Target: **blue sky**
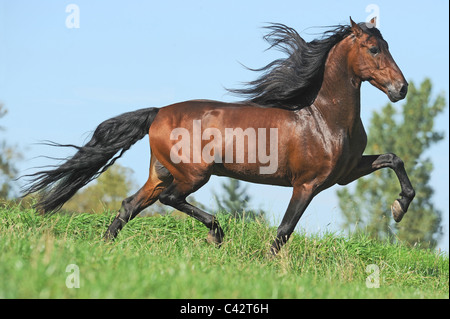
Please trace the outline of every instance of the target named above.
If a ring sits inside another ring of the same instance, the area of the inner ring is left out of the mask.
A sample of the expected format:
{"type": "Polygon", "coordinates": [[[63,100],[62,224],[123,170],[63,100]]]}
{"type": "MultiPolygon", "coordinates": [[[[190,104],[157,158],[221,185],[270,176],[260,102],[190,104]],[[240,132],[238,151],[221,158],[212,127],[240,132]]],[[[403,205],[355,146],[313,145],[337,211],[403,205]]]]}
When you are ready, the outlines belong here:
{"type": "MultiPolygon", "coordinates": [[[[70,153],[34,144],[43,140],[52,140],[63,143],[81,144],[98,124],[106,119],[124,112],[151,106],[163,106],[176,102],[198,98],[233,101],[237,98],[226,93],[225,87],[238,87],[242,82],[254,79],[255,74],[244,69],[239,63],[252,67],[260,67],[283,55],[275,51],[264,52],[268,45],[261,39],[264,31],[260,28],[266,22],[280,22],[295,28],[307,40],[311,40],[324,30],[313,27],[348,23],[350,15],[356,21],[365,21],[370,14],[366,9],[371,3],[379,9],[380,30],[390,46],[391,53],[407,79],[419,84],[426,76],[432,79],[435,94],[444,91],[448,102],[449,82],[449,30],[448,1],[438,0],[430,2],[414,1],[241,1],[124,1],[0,0],[0,99],[10,112],[1,122],[7,130],[0,133],[12,144],[16,144],[25,156],[19,167],[22,174],[32,172],[31,167],[52,164],[49,160],[35,157],[40,155],[66,156],[70,153]],[[72,3],[80,8],[80,27],[71,29],[66,27],[66,6],[72,3]]],[[[427,152],[436,167],[431,180],[435,190],[434,203],[444,214],[444,237],[439,246],[448,252],[449,216],[449,119],[447,106],[444,114],[437,119],[435,128],[445,132],[445,139],[427,152]]],[[[340,231],[340,216],[335,192],[336,186],[316,196],[297,226],[308,232],[340,231]]],[[[247,184],[253,206],[263,208],[273,214],[272,219],[276,224],[280,221],[291,195],[291,188],[247,184]]],[[[149,150],[145,139],[133,147],[118,163],[134,169],[134,178],[142,185],[148,176],[149,150]]],[[[362,89],[362,118],[367,128],[373,111],[383,107],[388,101],[387,96],[366,82],[362,89]]],[[[194,196],[207,206],[213,206],[212,189],[219,190],[221,179],[214,178],[194,196]]]]}

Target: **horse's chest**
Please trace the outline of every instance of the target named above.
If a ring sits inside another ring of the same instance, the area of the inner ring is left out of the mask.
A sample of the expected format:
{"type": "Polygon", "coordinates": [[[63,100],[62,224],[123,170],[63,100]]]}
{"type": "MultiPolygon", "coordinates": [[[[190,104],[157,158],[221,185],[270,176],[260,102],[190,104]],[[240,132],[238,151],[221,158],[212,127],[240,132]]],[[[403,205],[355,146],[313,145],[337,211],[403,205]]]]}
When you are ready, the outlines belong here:
{"type": "Polygon", "coordinates": [[[357,166],[363,154],[367,144],[367,136],[361,122],[360,125],[356,126],[352,131],[348,132],[342,136],[341,141],[341,148],[339,154],[336,159],[336,169],[347,172],[357,166]]]}

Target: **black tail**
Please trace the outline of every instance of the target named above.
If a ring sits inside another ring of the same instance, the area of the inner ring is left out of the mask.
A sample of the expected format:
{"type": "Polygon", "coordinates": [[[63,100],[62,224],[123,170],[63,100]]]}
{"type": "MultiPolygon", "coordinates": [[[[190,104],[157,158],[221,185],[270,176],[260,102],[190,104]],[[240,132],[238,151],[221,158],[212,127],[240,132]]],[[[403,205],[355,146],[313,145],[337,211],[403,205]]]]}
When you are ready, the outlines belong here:
{"type": "Polygon", "coordinates": [[[41,171],[33,174],[27,176],[32,177],[31,184],[24,192],[25,196],[35,192],[39,192],[36,208],[45,212],[53,212],[59,210],[63,205],[67,201],[81,188],[104,172],[135,143],[146,135],[155,117],[159,110],[158,108],[148,108],[126,113],[105,121],[97,127],[90,141],[82,147],[52,143],[57,146],[71,146],[78,149],[77,153],[73,156],[69,158],[61,165],[54,170],[41,171]]]}

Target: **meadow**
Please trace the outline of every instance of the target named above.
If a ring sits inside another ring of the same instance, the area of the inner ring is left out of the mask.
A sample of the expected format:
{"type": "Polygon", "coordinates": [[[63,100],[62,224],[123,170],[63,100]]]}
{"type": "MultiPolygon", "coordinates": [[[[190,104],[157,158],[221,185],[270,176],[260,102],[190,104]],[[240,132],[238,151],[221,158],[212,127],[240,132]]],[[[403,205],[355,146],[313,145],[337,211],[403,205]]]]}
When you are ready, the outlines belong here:
{"type": "Polygon", "coordinates": [[[361,234],[346,237],[330,233],[313,236],[295,233],[277,257],[270,257],[268,251],[277,229],[261,221],[246,222],[223,215],[218,217],[226,235],[223,245],[219,248],[205,242],[207,231],[202,224],[190,218],[182,218],[175,216],[137,217],[125,227],[113,243],[105,243],[102,237],[114,214],[110,212],[99,214],[57,214],[45,217],[18,206],[2,205],[0,209],[0,298],[184,298],[188,299],[207,298],[384,298],[449,298],[449,255],[396,243],[380,242],[361,234]]]}

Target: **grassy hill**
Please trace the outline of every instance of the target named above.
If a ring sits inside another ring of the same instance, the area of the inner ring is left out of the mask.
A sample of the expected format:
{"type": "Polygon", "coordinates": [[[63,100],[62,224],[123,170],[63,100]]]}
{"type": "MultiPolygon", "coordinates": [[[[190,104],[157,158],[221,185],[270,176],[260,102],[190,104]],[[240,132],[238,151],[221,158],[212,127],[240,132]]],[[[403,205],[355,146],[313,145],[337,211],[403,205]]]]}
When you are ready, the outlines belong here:
{"type": "Polygon", "coordinates": [[[260,222],[244,222],[219,215],[220,221],[226,235],[224,244],[219,249],[207,243],[205,239],[207,231],[202,224],[190,218],[179,218],[171,216],[137,218],[127,225],[114,243],[103,243],[102,236],[113,217],[112,213],[67,215],[57,214],[47,218],[37,215],[30,210],[0,206],[0,298],[449,298],[449,262],[448,255],[397,244],[381,243],[360,235],[348,238],[329,234],[314,237],[295,234],[277,257],[271,258],[267,253],[277,229],[260,222]],[[78,273],[80,288],[67,288],[76,284],[74,277],[78,273]],[[379,282],[379,288],[368,288],[366,284],[369,276],[369,286],[379,282]]]}

